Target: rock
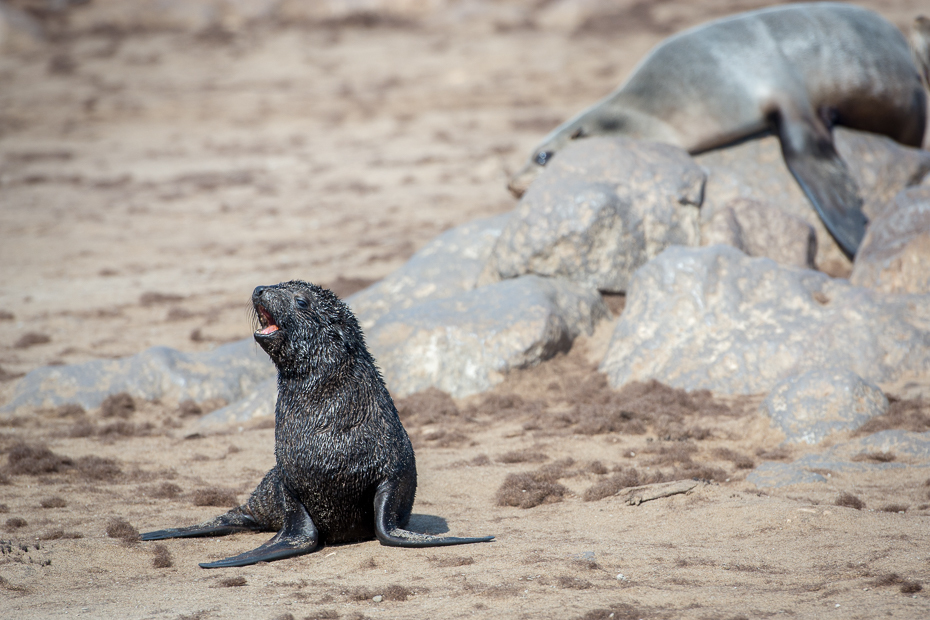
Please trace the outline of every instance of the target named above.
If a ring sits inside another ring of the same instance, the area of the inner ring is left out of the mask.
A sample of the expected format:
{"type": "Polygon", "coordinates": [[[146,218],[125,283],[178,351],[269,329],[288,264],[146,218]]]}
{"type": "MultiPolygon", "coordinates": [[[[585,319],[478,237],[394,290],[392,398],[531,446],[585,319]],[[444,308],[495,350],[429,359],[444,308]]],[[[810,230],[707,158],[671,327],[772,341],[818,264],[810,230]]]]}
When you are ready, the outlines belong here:
{"type": "Polygon", "coordinates": [[[509,213],[494,217],[477,220],[447,231],[437,237],[412,256],[403,266],[379,282],[349,297],[346,301],[352,309],[364,330],[368,329],[382,316],[389,311],[407,308],[427,300],[447,298],[475,288],[478,277],[487,261],[493,247],[510,217],[509,213]]]}
{"type": "Polygon", "coordinates": [[[865,237],[857,254],[850,279],[852,283],[889,293],[930,293],[930,186],[923,185],[902,191],[894,198],[892,206],[871,220],[865,237]]]}
{"type": "Polygon", "coordinates": [[[767,203],[746,199],[735,199],[712,215],[702,230],[702,245],[726,244],[738,248],[749,256],[768,257],[782,264],[814,269],[817,244],[815,229],[805,221],[767,203]]]}
{"type": "MultiPolygon", "coordinates": [[[[848,276],[852,266],[830,235],[785,165],[777,138],[770,136],[722,149],[706,152],[695,157],[695,161],[704,168],[708,175],[701,212],[702,237],[719,210],[724,209],[736,198],[745,198],[768,202],[789,214],[805,221],[815,229],[817,241],[816,266],[831,275],[848,276]]],[[[930,170],[930,153],[902,146],[885,137],[837,127],[833,132],[838,152],[844,158],[864,200],[864,210],[869,217],[876,216],[898,191],[908,186],[918,184],[930,170]]]]}
{"type": "Polygon", "coordinates": [[[809,471],[789,463],[766,461],[757,466],[747,477],[747,481],[761,488],[781,487],[796,484],[826,482],[827,478],[818,473],[809,471]]]}
{"type": "Polygon", "coordinates": [[[820,368],[846,368],[885,390],[910,398],[928,391],[927,379],[930,361],[930,295],[886,296],[815,271],[783,267],[766,258],[751,258],[732,247],[720,245],[703,248],[672,247],[633,274],[625,308],[601,366],[612,386],[619,387],[630,381],[656,380],[686,390],[709,389],[720,394],[768,393],[778,382],[808,370],[820,368]]]}
{"type": "Polygon", "coordinates": [[[904,146],[885,136],[838,128],[834,132],[837,151],[847,164],[851,174],[858,184],[864,202],[863,209],[872,222],[893,205],[895,196],[905,188],[918,185],[930,174],[930,152],[919,149],[904,146]]]}
{"type": "Polygon", "coordinates": [[[761,488],[772,487],[781,487],[797,484],[817,482],[828,482],[828,473],[857,473],[881,471],[891,469],[902,469],[908,466],[901,463],[877,463],[855,462],[835,457],[830,453],[822,454],[808,454],[792,463],[763,462],[747,476],[747,481],[761,488]]]}
{"type": "Polygon", "coordinates": [[[34,370],[20,380],[10,402],[0,410],[7,413],[24,406],[51,407],[73,402],[89,409],[97,407],[111,394],[126,392],[134,397],[149,400],[160,398],[201,401],[218,398],[233,402],[250,393],[259,383],[275,375],[274,366],[250,338],[222,346],[210,352],[188,354],[165,347],[153,347],[134,356],[115,360],[96,360],[74,365],[45,367],[34,370]]]}
{"type": "Polygon", "coordinates": [[[683,150],[667,145],[618,137],[601,137],[577,141],[564,149],[529,188],[500,237],[480,281],[484,283],[529,274],[566,278],[607,292],[624,292],[633,271],[672,244],[699,245],[699,208],[703,193],[704,174],[683,150]]]}
{"type": "Polygon", "coordinates": [[[503,374],[509,370],[533,365],[569,348],[573,339],[581,333],[591,334],[596,322],[610,314],[597,291],[568,281],[527,276],[493,284],[445,299],[428,301],[406,309],[395,310],[382,317],[366,335],[369,346],[393,396],[401,397],[433,387],[459,397],[484,391],[503,380],[503,374]]]}
{"type": "MultiPolygon", "coordinates": [[[[80,32],[99,30],[105,28],[126,32],[172,31],[179,32],[238,32],[248,24],[274,17],[282,3],[278,0],[200,0],[193,2],[186,0],[135,0],[131,3],[115,2],[73,2],[74,5],[85,5],[79,10],[69,12],[68,22],[71,29],[80,32]]],[[[300,3],[314,5],[327,3],[300,3]]]]}
{"type": "Polygon", "coordinates": [[[889,462],[877,462],[855,461],[838,454],[831,450],[821,454],[808,454],[800,458],[792,464],[796,468],[827,473],[855,473],[879,471],[889,469],[901,469],[907,467],[905,463],[889,462]]]}
{"type": "MultiPolygon", "coordinates": [[[[88,408],[96,407],[110,394],[124,391],[143,399],[162,398],[204,400],[208,398],[223,398],[232,404],[203,417],[206,424],[247,420],[273,414],[276,392],[274,367],[263,352],[249,338],[208,353],[188,354],[164,347],[155,347],[135,356],[118,360],[98,360],[78,365],[37,369],[21,380],[11,401],[1,411],[11,411],[22,406],[53,406],[74,402],[88,408]]],[[[472,289],[493,245],[509,215],[472,222],[446,232],[431,242],[392,275],[347,299],[366,329],[386,312],[406,308],[426,300],[455,296],[472,289]]]]}
{"type": "Polygon", "coordinates": [[[761,408],[772,420],[773,425],[786,433],[788,443],[801,443],[816,444],[832,432],[857,429],[873,417],[884,414],[888,408],[888,402],[882,391],[846,368],[816,368],[786,379],[776,385],[766,398],[761,408]]]}
{"type": "Polygon", "coordinates": [[[0,2],[0,54],[9,53],[24,53],[35,52],[41,49],[46,40],[46,34],[40,22],[26,11],[20,9],[6,2],[0,2]]]}
{"type": "Polygon", "coordinates": [[[277,398],[277,378],[271,378],[262,382],[246,396],[225,407],[216,410],[199,418],[199,423],[206,426],[248,421],[253,419],[274,416],[277,398]]]}
{"type": "Polygon", "coordinates": [[[848,473],[874,472],[892,469],[901,469],[911,466],[926,467],[930,459],[930,432],[918,433],[895,429],[880,432],[855,440],[839,444],[822,453],[808,454],[791,463],[763,462],[746,479],[758,487],[779,487],[808,482],[826,482],[827,478],[819,472],[848,473]],[[878,453],[890,455],[893,460],[889,462],[870,462],[860,456],[878,453]],[[908,462],[898,462],[903,459],[908,462]]]}
{"type": "Polygon", "coordinates": [[[899,458],[904,458],[922,461],[930,461],[930,431],[921,433],[905,431],[900,429],[894,429],[878,432],[845,444],[845,449],[852,454],[869,453],[890,453],[899,458]]]}

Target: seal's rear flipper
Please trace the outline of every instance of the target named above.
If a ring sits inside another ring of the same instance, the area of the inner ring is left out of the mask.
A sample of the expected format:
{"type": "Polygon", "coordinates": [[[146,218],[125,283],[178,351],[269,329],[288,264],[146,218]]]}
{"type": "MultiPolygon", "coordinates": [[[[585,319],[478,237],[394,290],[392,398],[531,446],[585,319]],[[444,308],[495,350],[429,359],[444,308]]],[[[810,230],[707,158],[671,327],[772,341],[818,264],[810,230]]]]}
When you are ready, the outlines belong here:
{"type": "Polygon", "coordinates": [[[200,563],[201,568],[216,568],[239,567],[251,565],[261,562],[268,562],[293,557],[310,553],[317,549],[319,539],[318,532],[311,518],[302,504],[296,501],[288,506],[289,509],[285,517],[284,527],[266,543],[251,551],[210,563],[200,563]]]}
{"type": "Polygon", "coordinates": [[[494,541],[495,536],[475,537],[443,537],[413,532],[398,528],[394,528],[387,531],[377,528],[376,534],[380,543],[386,546],[416,548],[446,546],[494,541]]]}
{"type": "Polygon", "coordinates": [[[154,531],[141,534],[141,541],[147,541],[177,538],[215,536],[227,535],[238,532],[259,530],[263,529],[252,517],[244,513],[241,508],[237,508],[225,514],[203,523],[192,526],[154,531]]]}
{"type": "Polygon", "coordinates": [[[775,120],[785,162],[828,230],[845,254],[850,258],[854,257],[864,235],[868,220],[861,210],[862,203],[855,181],[851,178],[845,164],[836,152],[828,131],[813,120],[801,120],[789,118],[784,112],[778,112],[775,120]]]}
{"type": "Polygon", "coordinates": [[[199,525],[182,528],[167,529],[149,532],[141,534],[141,541],[148,541],[177,538],[219,536],[251,530],[253,528],[227,526],[205,527],[199,525]]]}
{"type": "MultiPolygon", "coordinates": [[[[429,547],[457,545],[492,541],[495,536],[477,537],[444,537],[412,532],[398,527],[400,496],[400,488],[410,482],[402,480],[389,480],[382,482],[379,486],[375,496],[375,529],[376,537],[382,545],[397,547],[429,547]]],[[[405,516],[409,517],[409,510],[405,516]]]]}

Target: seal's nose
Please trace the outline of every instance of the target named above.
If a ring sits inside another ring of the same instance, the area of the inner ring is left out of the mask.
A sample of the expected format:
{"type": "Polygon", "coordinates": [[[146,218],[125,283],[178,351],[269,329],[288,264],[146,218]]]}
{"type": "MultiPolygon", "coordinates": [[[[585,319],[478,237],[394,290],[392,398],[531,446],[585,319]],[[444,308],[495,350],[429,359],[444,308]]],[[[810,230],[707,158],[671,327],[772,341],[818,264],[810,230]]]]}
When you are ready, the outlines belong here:
{"type": "Polygon", "coordinates": [[[267,287],[265,286],[259,286],[254,289],[252,297],[256,300],[260,298],[267,287]]]}

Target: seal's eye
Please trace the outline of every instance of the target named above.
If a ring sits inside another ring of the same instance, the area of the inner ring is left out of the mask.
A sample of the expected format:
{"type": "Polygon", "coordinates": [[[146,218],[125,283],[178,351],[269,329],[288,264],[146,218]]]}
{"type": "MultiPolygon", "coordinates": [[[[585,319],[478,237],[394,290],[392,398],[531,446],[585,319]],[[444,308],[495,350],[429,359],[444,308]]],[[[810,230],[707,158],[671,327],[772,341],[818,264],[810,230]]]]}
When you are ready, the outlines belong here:
{"type": "Polygon", "coordinates": [[[537,164],[541,166],[545,166],[551,158],[554,152],[551,151],[542,151],[536,154],[534,161],[537,164]]]}
{"type": "Polygon", "coordinates": [[[295,297],[295,303],[297,307],[303,310],[309,309],[309,302],[302,297],[295,297]]]}

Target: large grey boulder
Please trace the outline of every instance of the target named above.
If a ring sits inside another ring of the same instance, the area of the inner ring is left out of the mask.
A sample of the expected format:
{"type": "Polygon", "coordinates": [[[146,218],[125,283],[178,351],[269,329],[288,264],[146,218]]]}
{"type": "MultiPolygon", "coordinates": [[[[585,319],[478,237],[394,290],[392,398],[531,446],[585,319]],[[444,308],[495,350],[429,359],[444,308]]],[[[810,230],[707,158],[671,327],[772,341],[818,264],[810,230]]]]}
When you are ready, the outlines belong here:
{"type": "Polygon", "coordinates": [[[834,431],[855,430],[874,417],[885,413],[889,407],[887,399],[878,387],[867,382],[850,370],[843,368],[815,368],[779,382],[768,395],[762,405],[762,411],[770,417],[773,425],[784,432],[788,443],[801,443],[816,444],[834,431]]]}
{"type": "Polygon", "coordinates": [[[893,201],[892,206],[871,220],[865,237],[857,254],[850,279],[852,283],[890,293],[930,293],[930,186],[924,185],[901,191],[893,201]]]}
{"type": "Polygon", "coordinates": [[[383,317],[366,335],[370,349],[385,378],[388,388],[396,398],[434,387],[459,397],[484,391],[503,380],[504,373],[512,369],[531,366],[569,348],[574,338],[581,333],[590,334],[598,320],[608,316],[609,312],[597,290],[564,280],[527,276],[493,284],[445,299],[428,301],[409,308],[393,311],[383,317]]]}
{"type": "MultiPolygon", "coordinates": [[[[830,235],[785,165],[777,137],[764,137],[734,146],[697,155],[694,159],[708,174],[701,212],[702,235],[719,210],[724,209],[735,199],[743,198],[766,202],[810,224],[816,232],[817,244],[816,264],[819,269],[835,275],[848,275],[852,265],[830,235]]],[[[864,211],[872,219],[886,208],[895,194],[906,187],[918,184],[930,171],[930,153],[900,145],[885,137],[837,127],[833,132],[837,150],[847,164],[864,200],[864,211]]]]}
{"type": "Polygon", "coordinates": [[[633,271],[671,244],[699,245],[699,212],[705,175],[685,151],[668,145],[616,137],[601,137],[581,140],[561,151],[529,188],[497,242],[482,278],[482,283],[529,274],[566,278],[603,291],[624,292],[633,271]]]}
{"type": "Polygon", "coordinates": [[[754,200],[739,198],[716,210],[702,229],[702,245],[726,244],[738,248],[749,256],[768,257],[782,264],[815,269],[817,239],[815,229],[804,220],[788,213],[771,204],[754,200]]]}
{"type": "Polygon", "coordinates": [[[199,401],[221,399],[231,402],[248,394],[260,383],[275,375],[274,367],[266,355],[250,338],[219,347],[212,351],[200,353],[186,353],[165,347],[153,347],[134,356],[112,360],[96,360],[74,365],[43,367],[30,372],[18,382],[12,399],[1,411],[9,412],[23,406],[50,407],[68,403],[79,404],[86,408],[98,407],[110,394],[126,392],[135,397],[148,400],[163,398],[178,401],[188,399],[199,401]]]}
{"type": "Polygon", "coordinates": [[[494,245],[511,216],[507,213],[499,216],[476,220],[444,232],[413,255],[404,265],[382,280],[346,299],[364,330],[370,328],[381,316],[392,310],[407,308],[427,300],[446,298],[475,288],[478,277],[489,257],[494,245]]]}
{"type": "Polygon", "coordinates": [[[814,368],[846,368],[884,389],[911,396],[926,392],[930,361],[930,295],[885,296],[811,270],[783,267],[768,259],[748,257],[734,248],[720,245],[703,248],[672,247],[634,273],[623,314],[617,325],[601,367],[615,388],[634,380],[655,379],[681,389],[709,389],[721,394],[767,393],[781,380],[814,368]]]}

